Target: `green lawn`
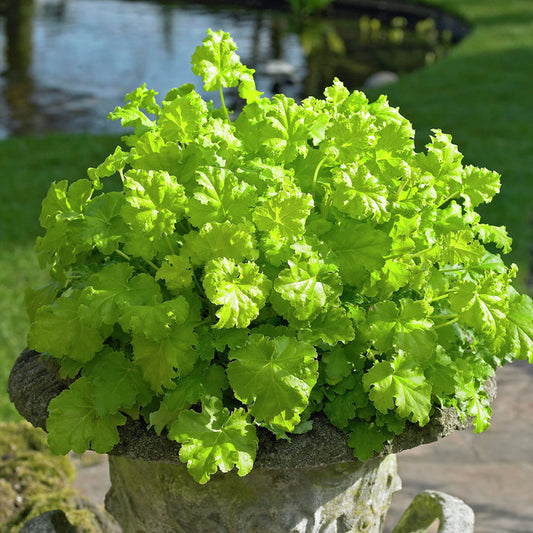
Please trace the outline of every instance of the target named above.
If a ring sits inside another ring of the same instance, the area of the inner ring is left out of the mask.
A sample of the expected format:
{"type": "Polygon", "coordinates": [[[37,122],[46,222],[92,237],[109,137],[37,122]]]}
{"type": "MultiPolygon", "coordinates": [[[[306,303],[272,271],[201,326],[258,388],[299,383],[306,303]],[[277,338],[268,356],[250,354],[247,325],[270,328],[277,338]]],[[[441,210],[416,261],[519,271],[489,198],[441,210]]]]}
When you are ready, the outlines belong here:
{"type": "MultiPolygon", "coordinates": [[[[483,211],[486,221],[499,225],[506,225],[515,242],[510,260],[517,262],[521,268],[523,282],[529,269],[532,232],[533,178],[533,86],[530,67],[533,63],[533,0],[428,0],[433,4],[456,12],[472,24],[472,33],[440,62],[404,77],[396,85],[385,88],[390,100],[416,126],[419,148],[426,143],[431,128],[439,128],[452,135],[465,157],[465,162],[499,171],[502,175],[502,191],[495,201],[483,211]]],[[[27,284],[38,285],[43,276],[37,266],[32,250],[34,240],[37,233],[40,202],[52,180],[83,177],[87,168],[100,162],[115,146],[117,139],[112,137],[62,135],[41,138],[11,139],[0,142],[0,272],[0,419],[15,419],[16,415],[5,394],[8,373],[15,358],[25,345],[27,322],[23,306],[23,289],[27,284]]]]}

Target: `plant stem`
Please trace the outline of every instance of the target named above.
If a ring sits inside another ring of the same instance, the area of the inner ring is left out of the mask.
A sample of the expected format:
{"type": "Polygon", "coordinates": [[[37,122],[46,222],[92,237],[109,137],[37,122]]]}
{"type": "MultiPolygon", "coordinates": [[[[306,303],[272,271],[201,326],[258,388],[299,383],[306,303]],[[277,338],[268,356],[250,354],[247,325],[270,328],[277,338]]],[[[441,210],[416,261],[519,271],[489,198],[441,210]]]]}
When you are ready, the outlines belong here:
{"type": "Polygon", "coordinates": [[[439,269],[439,272],[445,273],[452,272],[464,272],[467,270],[463,267],[454,267],[456,268],[443,269],[439,269]]]}
{"type": "Polygon", "coordinates": [[[458,197],[458,195],[459,194],[455,193],[451,195],[450,195],[443,200],[436,208],[437,209],[438,209],[451,200],[458,197]]]}
{"type": "MultiPolygon", "coordinates": [[[[130,257],[119,249],[118,248],[115,252],[129,262],[133,261],[132,260],[131,257],[130,257]]],[[[148,259],[144,259],[145,262],[152,268],[156,271],[160,268],[150,260],[148,259]]]]}
{"type": "Polygon", "coordinates": [[[446,293],[441,295],[437,297],[432,299],[431,302],[431,303],[447,298],[449,296],[449,292],[446,293]]]}
{"type": "Polygon", "coordinates": [[[131,262],[131,258],[126,254],[119,249],[118,249],[114,251],[116,252],[116,253],[125,259],[129,262],[131,262]]]}
{"type": "Polygon", "coordinates": [[[221,108],[223,111],[228,122],[229,122],[229,113],[227,107],[226,108],[223,92],[222,86],[221,88],[220,86],[219,91],[221,102],[221,108]]]}
{"type": "Polygon", "coordinates": [[[193,268],[191,268],[191,272],[193,280],[196,286],[200,292],[200,294],[203,294],[203,288],[199,282],[197,278],[193,268]]]}
{"type": "Polygon", "coordinates": [[[444,314],[442,315],[432,315],[431,318],[434,319],[438,318],[447,319],[457,319],[459,315],[457,314],[444,314]]]}
{"type": "Polygon", "coordinates": [[[433,326],[433,329],[436,329],[448,326],[458,321],[458,315],[456,314],[447,314],[445,315],[435,315],[430,317],[433,319],[447,319],[446,321],[440,324],[436,325],[433,326]]]}
{"type": "MultiPolygon", "coordinates": [[[[434,325],[433,328],[434,329],[445,327],[454,323],[458,321],[458,319],[457,317],[445,322],[438,325],[434,325]]],[[[432,317],[435,318],[437,317],[432,317]]]]}
{"type": "Polygon", "coordinates": [[[322,203],[321,213],[323,220],[327,220],[329,208],[330,206],[330,192],[326,190],[322,203]]]}
{"type": "Polygon", "coordinates": [[[393,201],[394,202],[398,201],[399,198],[401,193],[405,187],[407,183],[407,180],[405,179],[401,182],[400,186],[397,191],[393,201]]]}
{"type": "Polygon", "coordinates": [[[144,259],[147,264],[153,269],[156,271],[159,270],[159,267],[150,260],[146,259],[144,259]]]}
{"type": "Polygon", "coordinates": [[[324,159],[321,159],[316,168],[313,176],[312,189],[312,193],[314,196],[317,181],[318,175],[319,172],[326,159],[326,157],[322,158],[324,159]]]}
{"type": "Polygon", "coordinates": [[[176,255],[176,254],[173,247],[168,235],[169,234],[164,233],[164,236],[167,244],[169,248],[172,255],[176,255]]]}
{"type": "Polygon", "coordinates": [[[417,252],[405,254],[391,254],[382,258],[386,260],[398,258],[399,257],[417,257],[423,255],[427,252],[433,250],[435,246],[434,245],[417,252]]]}

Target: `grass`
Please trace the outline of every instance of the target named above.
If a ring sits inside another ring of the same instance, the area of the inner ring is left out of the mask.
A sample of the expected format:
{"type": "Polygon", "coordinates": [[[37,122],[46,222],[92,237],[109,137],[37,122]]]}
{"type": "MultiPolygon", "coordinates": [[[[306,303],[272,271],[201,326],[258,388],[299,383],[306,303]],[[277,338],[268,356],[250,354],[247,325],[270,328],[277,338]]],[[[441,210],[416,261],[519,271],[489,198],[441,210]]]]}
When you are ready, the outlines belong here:
{"type": "MultiPolygon", "coordinates": [[[[431,128],[439,128],[452,135],[468,163],[496,170],[502,174],[502,193],[482,212],[485,220],[496,225],[506,225],[514,241],[514,249],[509,259],[518,263],[522,272],[522,282],[530,267],[530,243],[532,238],[533,174],[533,85],[530,75],[533,62],[533,1],[526,0],[425,0],[435,5],[457,13],[471,24],[473,32],[442,60],[426,68],[401,78],[398,84],[385,88],[390,100],[415,125],[419,147],[427,142],[431,128]]],[[[87,168],[101,161],[115,146],[117,139],[113,137],[57,135],[40,138],[9,139],[0,143],[0,243],[0,419],[9,420],[17,417],[5,393],[8,373],[15,358],[24,347],[28,325],[23,306],[23,289],[27,284],[38,285],[43,278],[32,251],[34,240],[39,231],[38,222],[40,202],[52,180],[83,177],[87,168]]]]}

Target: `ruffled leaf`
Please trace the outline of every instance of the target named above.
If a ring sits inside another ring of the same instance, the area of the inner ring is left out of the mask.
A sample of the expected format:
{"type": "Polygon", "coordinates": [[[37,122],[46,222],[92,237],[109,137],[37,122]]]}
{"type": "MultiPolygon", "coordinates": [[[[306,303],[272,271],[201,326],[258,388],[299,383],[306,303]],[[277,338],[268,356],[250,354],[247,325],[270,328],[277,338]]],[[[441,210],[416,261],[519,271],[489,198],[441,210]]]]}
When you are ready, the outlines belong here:
{"type": "Polygon", "coordinates": [[[290,432],[299,422],[301,414],[308,404],[310,391],[316,382],[318,366],[315,349],[309,344],[284,336],[271,339],[254,333],[243,348],[232,350],[229,355],[231,361],[227,371],[230,384],[238,398],[248,406],[251,413],[257,420],[265,422],[290,432]]]}
{"type": "Polygon", "coordinates": [[[177,421],[173,423],[169,431],[169,437],[181,443],[180,454],[180,460],[187,464],[187,468],[194,479],[201,484],[205,484],[218,469],[225,473],[237,467],[239,476],[244,476],[251,471],[255,458],[258,440],[255,432],[255,428],[250,422],[249,417],[244,409],[237,409],[231,412],[224,407],[218,398],[213,397],[202,403],[202,413],[188,410],[181,413],[177,421]]]}
{"type": "Polygon", "coordinates": [[[49,415],[47,421],[48,443],[52,452],[58,454],[66,454],[71,450],[77,453],[83,453],[86,449],[91,449],[99,453],[107,453],[120,441],[117,427],[126,424],[126,417],[120,414],[100,415],[95,405],[94,397],[88,379],[83,377],[72,384],[70,388],[64,391],[58,396],[51,400],[49,407],[49,415]]]}
{"type": "Polygon", "coordinates": [[[260,309],[264,306],[271,287],[271,282],[259,270],[258,266],[253,263],[245,263],[240,266],[227,258],[213,260],[206,265],[203,284],[208,298],[213,303],[221,306],[216,313],[219,320],[216,324],[216,328],[231,327],[243,328],[248,326],[250,322],[258,316],[260,309]]]}

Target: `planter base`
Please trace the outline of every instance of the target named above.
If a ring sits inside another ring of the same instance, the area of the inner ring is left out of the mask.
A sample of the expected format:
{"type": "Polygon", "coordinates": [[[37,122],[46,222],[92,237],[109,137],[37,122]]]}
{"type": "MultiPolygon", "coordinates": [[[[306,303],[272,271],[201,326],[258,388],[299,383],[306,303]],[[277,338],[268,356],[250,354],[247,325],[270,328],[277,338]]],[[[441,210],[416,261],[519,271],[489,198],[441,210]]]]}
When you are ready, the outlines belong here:
{"type": "Polygon", "coordinates": [[[120,456],[109,456],[112,487],[106,497],[106,508],[117,520],[125,533],[157,532],[162,533],[298,533],[380,533],[393,494],[402,487],[396,469],[396,455],[389,455],[364,462],[337,463],[322,467],[285,469],[255,468],[247,476],[239,477],[236,472],[214,475],[206,485],[199,485],[192,479],[184,464],[170,464],[151,462],[120,456]]]}

